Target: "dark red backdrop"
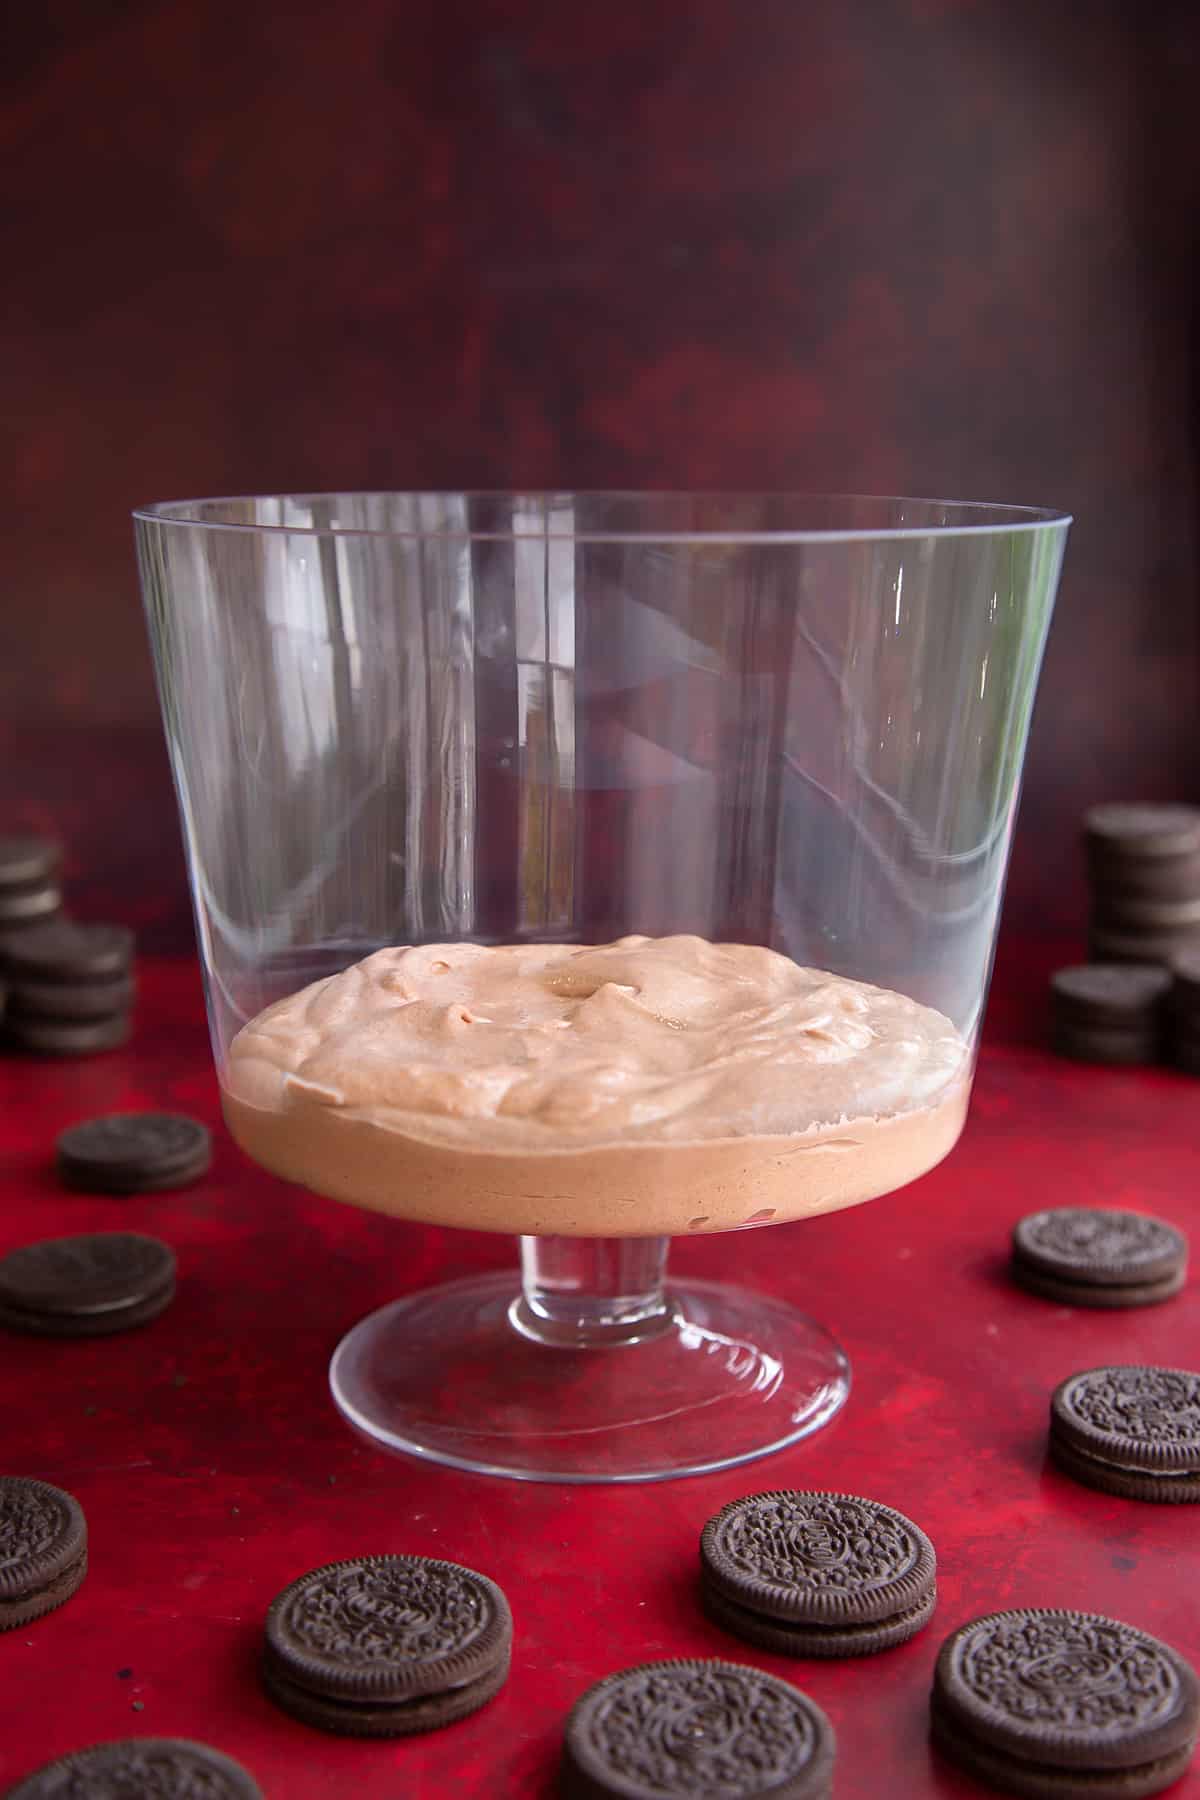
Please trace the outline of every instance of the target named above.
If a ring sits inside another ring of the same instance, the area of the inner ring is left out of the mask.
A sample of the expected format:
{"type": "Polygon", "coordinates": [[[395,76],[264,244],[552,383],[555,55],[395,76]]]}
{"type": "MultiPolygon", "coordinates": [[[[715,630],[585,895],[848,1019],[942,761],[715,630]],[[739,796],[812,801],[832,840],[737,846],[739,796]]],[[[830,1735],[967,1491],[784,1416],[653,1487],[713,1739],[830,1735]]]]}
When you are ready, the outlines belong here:
{"type": "Polygon", "coordinates": [[[1,110],[0,210],[7,221],[2,390],[10,523],[0,646],[3,824],[57,826],[71,837],[80,905],[123,904],[153,946],[187,938],[180,860],[140,622],[127,514],[135,501],[208,492],[363,485],[709,485],[894,490],[1067,505],[1078,517],[1040,706],[1009,919],[1066,922],[1077,907],[1072,831],[1081,805],[1098,795],[1200,793],[1195,407],[1200,17],[1189,4],[994,0],[610,0],[602,7],[523,0],[299,0],[281,11],[218,0],[50,0],[13,11],[1,110]]]}

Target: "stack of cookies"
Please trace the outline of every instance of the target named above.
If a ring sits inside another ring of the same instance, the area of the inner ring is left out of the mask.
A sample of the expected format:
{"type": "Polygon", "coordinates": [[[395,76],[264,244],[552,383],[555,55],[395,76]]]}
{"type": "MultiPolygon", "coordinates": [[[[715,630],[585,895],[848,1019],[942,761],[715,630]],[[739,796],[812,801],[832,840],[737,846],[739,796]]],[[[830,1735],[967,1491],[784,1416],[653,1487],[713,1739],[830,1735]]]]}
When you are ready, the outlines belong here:
{"type": "Polygon", "coordinates": [[[1090,964],[1059,970],[1051,979],[1053,1046],[1058,1053],[1076,1060],[1114,1064],[1142,1064],[1157,1061],[1162,1044],[1164,1005],[1173,983],[1170,973],[1161,967],[1126,964],[1090,964]]]}
{"type": "Polygon", "coordinates": [[[134,941],[132,932],[120,926],[74,924],[61,918],[0,938],[0,981],[6,992],[4,1033],[7,1044],[21,1052],[61,1056],[87,1055],[117,1047],[128,1039],[134,988],[132,972],[134,941]]]}
{"type": "Polygon", "coordinates": [[[1177,1068],[1200,1077],[1200,949],[1176,957],[1174,964],[1174,981],[1168,1013],[1169,1048],[1171,1059],[1177,1068]]]}
{"type": "Polygon", "coordinates": [[[61,846],[53,841],[30,837],[0,838],[0,941],[31,926],[57,917],[63,907],[58,877],[61,860],[61,846]]]}
{"type": "Polygon", "coordinates": [[[1094,807],[1085,816],[1085,839],[1091,899],[1090,954],[1092,961],[1170,965],[1178,955],[1200,949],[1200,809],[1179,805],[1109,804],[1094,807]]]}

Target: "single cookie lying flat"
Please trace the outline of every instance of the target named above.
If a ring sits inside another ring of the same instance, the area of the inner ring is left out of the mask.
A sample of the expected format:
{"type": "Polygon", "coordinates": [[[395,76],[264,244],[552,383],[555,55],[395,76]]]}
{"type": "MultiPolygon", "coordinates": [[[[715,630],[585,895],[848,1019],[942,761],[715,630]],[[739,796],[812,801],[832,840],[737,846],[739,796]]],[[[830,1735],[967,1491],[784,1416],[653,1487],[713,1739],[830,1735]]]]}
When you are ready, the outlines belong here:
{"type": "Polygon", "coordinates": [[[1200,1687],[1191,1666],[1166,1644],[1128,1625],[1085,1612],[1029,1609],[993,1613],[961,1627],[944,1642],[935,1669],[931,1714],[933,1741],[946,1756],[986,1783],[1034,1800],[1134,1800],[1157,1793],[1183,1774],[1194,1752],[1200,1713],[1200,1687]]]}
{"type": "Polygon", "coordinates": [[[1010,1274],[1016,1283],[1039,1296],[1067,1304],[1104,1308],[1122,1308],[1154,1303],[1174,1295],[1185,1284],[1187,1263],[1187,1239],[1174,1226],[1150,1216],[1128,1211],[1093,1208],[1063,1207],[1034,1212],[1019,1221],[1012,1233],[1010,1274]]]}
{"type": "Polygon", "coordinates": [[[875,1501],[835,1493],[780,1491],[750,1495],[730,1503],[706,1524],[701,1539],[701,1598],[705,1611],[718,1624],[760,1648],[798,1656],[837,1657],[871,1654],[906,1642],[928,1622],[936,1603],[936,1556],[929,1538],[905,1516],[875,1501]]]}
{"type": "Polygon", "coordinates": [[[41,1335],[80,1336],[108,1334],[148,1322],[166,1310],[175,1292],[176,1258],[170,1247],[157,1238],[133,1232],[105,1232],[45,1240],[14,1250],[0,1260],[0,1326],[41,1335]]]}
{"type": "Polygon", "coordinates": [[[85,1191],[114,1194],[129,1194],[179,1187],[204,1175],[211,1163],[211,1134],[203,1124],[186,1116],[163,1113],[130,1113],[108,1115],[74,1125],[62,1133],[55,1144],[58,1173],[67,1186],[85,1191]]]}
{"type": "Polygon", "coordinates": [[[214,1748],[182,1739],[142,1738],[100,1744],[75,1752],[43,1767],[9,1790],[5,1800],[136,1800],[243,1800],[263,1800],[262,1790],[244,1768],[214,1748]]]}
{"type": "Polygon", "coordinates": [[[414,1556],[380,1555],[327,1564],[295,1580],[273,1602],[267,1614],[262,1677],[267,1696],[291,1715],[322,1730],[349,1736],[388,1737],[432,1730],[468,1716],[497,1694],[507,1678],[512,1646],[512,1619],[506,1597],[490,1579],[450,1562],[414,1556]]]}
{"type": "Polygon", "coordinates": [[[723,1800],[829,1800],[835,1751],[834,1732],[824,1712],[799,1689],[759,1670],[716,1660],[684,1660],[647,1663],[610,1676],[590,1688],[573,1707],[566,1729],[562,1783],[563,1800],[667,1800],[671,1796],[721,1796],[723,1800]]]}

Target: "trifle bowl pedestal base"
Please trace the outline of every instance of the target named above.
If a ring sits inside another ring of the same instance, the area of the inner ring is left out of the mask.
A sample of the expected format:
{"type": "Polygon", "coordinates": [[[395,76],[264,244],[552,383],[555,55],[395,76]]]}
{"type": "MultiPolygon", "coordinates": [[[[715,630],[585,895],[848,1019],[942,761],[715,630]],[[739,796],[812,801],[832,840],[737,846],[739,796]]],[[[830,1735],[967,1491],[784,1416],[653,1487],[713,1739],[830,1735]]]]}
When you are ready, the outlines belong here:
{"type": "Polygon", "coordinates": [[[525,1480],[584,1483],[653,1481],[720,1470],[767,1455],[820,1430],[846,1402],[851,1381],[844,1352],[821,1326],[779,1300],[730,1284],[701,1280],[663,1281],[669,1239],[592,1239],[522,1238],[522,1281],[504,1273],[459,1280],[402,1298],[372,1313],[346,1335],[333,1356],[329,1377],[335,1404],[357,1433],[378,1447],[469,1471],[525,1480]]]}

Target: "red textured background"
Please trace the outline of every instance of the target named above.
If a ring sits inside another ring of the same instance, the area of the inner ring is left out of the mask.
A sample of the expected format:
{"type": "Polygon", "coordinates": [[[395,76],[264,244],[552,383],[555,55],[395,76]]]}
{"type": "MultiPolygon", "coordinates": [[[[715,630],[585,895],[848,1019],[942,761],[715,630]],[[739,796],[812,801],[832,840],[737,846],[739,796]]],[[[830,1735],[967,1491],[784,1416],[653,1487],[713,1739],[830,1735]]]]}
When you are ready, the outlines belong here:
{"type": "MultiPolygon", "coordinates": [[[[1197,1085],[1167,1073],[1075,1070],[1040,1050],[1043,975],[1079,941],[1030,949],[1028,930],[1080,918],[1074,827],[1084,803],[1121,794],[1200,796],[1197,414],[1200,16],[1191,3],[1051,0],[613,0],[601,7],[523,0],[303,0],[280,11],[210,0],[47,0],[10,12],[0,84],[0,394],[7,523],[0,623],[0,831],[22,824],[65,834],[76,909],[136,923],[144,948],[190,945],[179,842],[137,603],[128,508],[153,497],[330,486],[749,486],[894,491],[1065,505],[1077,515],[1038,714],[979,1090],[964,1144],[940,1172],[867,1210],[733,1239],[743,1279],[817,1309],[846,1341],[857,1371],[850,1407],[816,1442],[731,1476],[608,1492],[514,1487],[388,1461],[352,1441],[326,1400],[326,1360],[341,1331],[370,1307],[441,1275],[505,1263],[505,1242],[397,1226],[288,1191],[241,1162],[223,1137],[212,1177],[190,1192],[120,1203],[60,1194],[48,1160],[60,1127],[108,1108],[168,1105],[217,1118],[196,973],[187,961],[149,968],[131,1050],[71,1065],[0,1062],[0,1250],[44,1234],[123,1224],[160,1232],[180,1251],[180,1296],[152,1328],[89,1345],[0,1341],[0,1459],[76,1490],[92,1521],[92,1573],[74,1602],[36,1626],[0,1637],[0,1784],[73,1745],[135,1731],[193,1733],[244,1757],[273,1800],[550,1798],[565,1709],[601,1673],[651,1655],[742,1652],[700,1617],[693,1594],[695,1539],[706,1516],[732,1494],[789,1482],[861,1491],[906,1508],[933,1534],[941,1559],[941,1607],[929,1632],[885,1658],[836,1666],[760,1659],[813,1691],[840,1729],[839,1800],[965,1800],[974,1789],[930,1760],[923,1723],[930,1667],[942,1631],[995,1604],[1092,1605],[1152,1629],[1200,1660],[1200,1550],[1192,1510],[1138,1506],[1076,1489],[1044,1465],[1045,1400],[1062,1374],[1115,1356],[1195,1365],[1200,1354],[1198,1291],[1132,1316],[1068,1313],[1012,1291],[1000,1272],[1008,1225],[1040,1201],[1131,1203],[1200,1229],[1197,1085]],[[509,1688],[474,1721],[404,1746],[341,1744],[281,1719],[258,1693],[253,1664],[264,1605],[301,1568],[364,1548],[434,1551],[484,1568],[510,1591],[519,1637],[509,1688]]],[[[729,1242],[680,1245],[681,1268],[721,1272],[729,1242]]]]}
{"type": "Polygon", "coordinates": [[[189,934],[177,839],[139,615],[127,510],[147,498],[335,486],[738,486],[912,493],[1064,505],[1077,515],[1035,737],[1009,906],[1010,922],[1071,922],[1078,897],[1070,837],[1081,806],[1095,797],[1200,793],[1200,631],[1196,448],[1200,11],[1181,0],[1135,9],[1115,0],[981,0],[611,0],[601,7],[533,0],[299,0],[281,12],[218,0],[47,0],[10,11],[0,103],[0,210],[6,222],[0,374],[8,526],[0,640],[0,822],[67,825],[86,899],[132,891],[146,942],[180,945],[189,934]]]}
{"type": "MultiPolygon", "coordinates": [[[[87,1343],[0,1337],[2,1464],[61,1483],[80,1497],[91,1523],[90,1574],[76,1598],[41,1622],[0,1636],[0,1787],[51,1756],[94,1740],[136,1733],[196,1735],[244,1760],[272,1800],[553,1800],[564,1715],[592,1680],[642,1659],[688,1655],[740,1656],[795,1681],[826,1707],[840,1736],[836,1800],[965,1800],[982,1791],[938,1762],[927,1745],[927,1694],[938,1642],[967,1617],[1004,1605],[1084,1606],[1150,1629],[1200,1664],[1200,1543],[1196,1508],[1143,1505],[1081,1489],[1046,1465],[1047,1397],[1065,1374],[1114,1359],[1198,1366],[1200,1284],[1165,1305],[1130,1313],[1070,1311],[1021,1294],[1003,1276],[1007,1231],[1021,1213],[1043,1202],[1127,1204],[1157,1211],[1200,1239],[1200,1161],[1195,1132],[1200,1086],[1168,1071],[1101,1071],[1058,1062],[1038,1046],[1044,974],[1072,945],[1027,949],[1003,962],[966,1139],[943,1167],[902,1193],[823,1220],[676,1246],[680,1270],[738,1278],[813,1310],[844,1339],[856,1386],[843,1413],[813,1440],[745,1469],[642,1489],[532,1487],[427,1468],[358,1446],[327,1398],[327,1359],[340,1334],[368,1309],[440,1277],[514,1264],[511,1240],[399,1225],[290,1190],[250,1167],[221,1135],[213,1174],[192,1190],[124,1201],[63,1194],[52,1176],[52,1138],[69,1121],[112,1108],[171,1106],[217,1122],[216,1098],[194,966],[183,962],[149,967],[132,1048],[81,1063],[0,1062],[0,1252],[39,1235],[128,1226],[165,1236],[179,1252],[179,1294],[169,1312],[143,1330],[87,1343]],[[258,1690],[256,1665],[265,1606],[294,1575],[337,1556],[388,1550],[435,1554],[475,1565],[506,1587],[517,1623],[513,1670],[503,1695],[470,1721],[409,1742],[362,1744],[325,1737],[278,1714],[258,1690]],[[939,1556],[939,1607],[930,1627],[905,1647],[859,1662],[792,1661],[747,1649],[704,1620],[696,1600],[697,1536],[707,1516],[736,1494],[789,1484],[862,1493],[907,1510],[933,1537],[939,1556]]],[[[1200,1800],[1200,1767],[1173,1790],[1180,1800],[1200,1800]]]]}

